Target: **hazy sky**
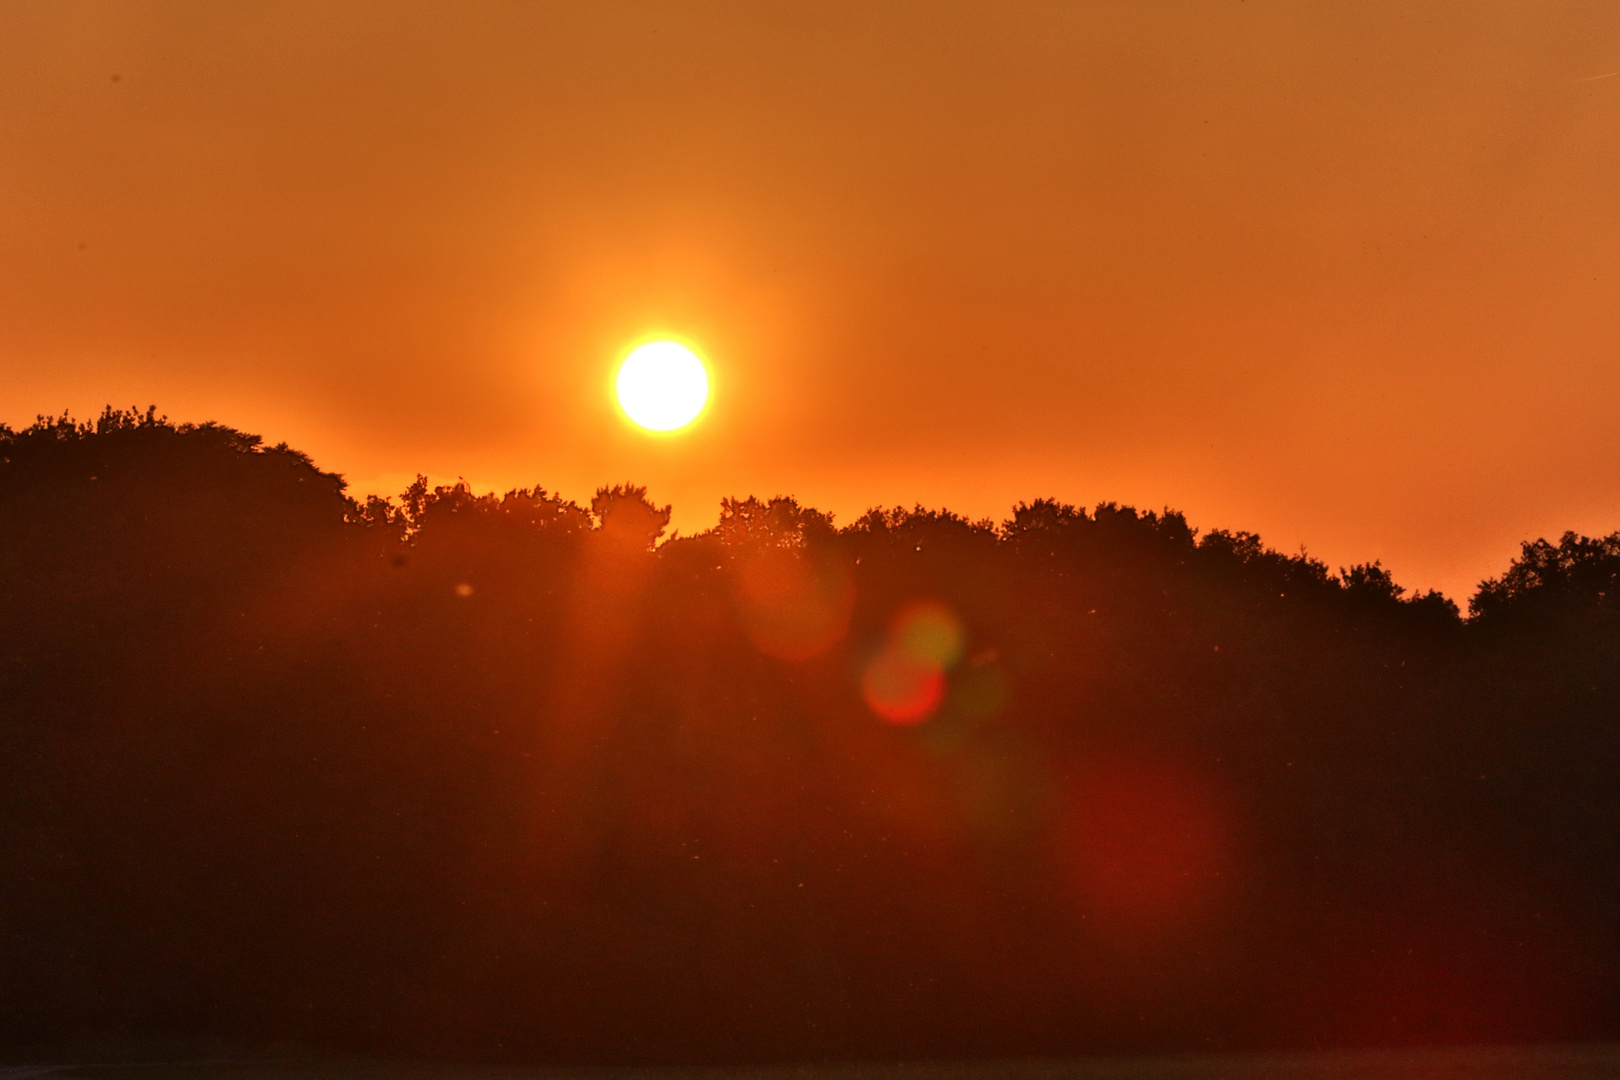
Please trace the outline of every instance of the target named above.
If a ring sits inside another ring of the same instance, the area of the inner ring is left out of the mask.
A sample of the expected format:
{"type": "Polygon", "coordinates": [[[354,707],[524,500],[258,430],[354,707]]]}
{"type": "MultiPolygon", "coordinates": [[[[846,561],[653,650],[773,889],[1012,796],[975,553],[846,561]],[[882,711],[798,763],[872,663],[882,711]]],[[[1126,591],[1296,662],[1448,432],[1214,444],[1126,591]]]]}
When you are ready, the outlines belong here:
{"type": "Polygon", "coordinates": [[[921,2],[221,4],[5,3],[0,14],[0,420],[152,402],[175,419],[216,419],[304,449],[365,491],[398,491],[417,470],[484,488],[537,484],[580,499],[602,482],[647,482],[687,532],[712,524],[720,495],[791,493],[846,520],[869,504],[923,502],[1000,519],[1014,501],[1041,496],[1183,508],[1195,525],[1254,529],[1285,550],[1302,544],[1334,566],[1381,557],[1403,583],[1465,595],[1533,535],[1620,529],[1620,3],[1593,3],[921,2]],[[609,400],[612,366],[630,343],[660,332],[694,339],[712,361],[716,396],[708,417],[687,437],[653,440],[625,428],[609,400]]]}

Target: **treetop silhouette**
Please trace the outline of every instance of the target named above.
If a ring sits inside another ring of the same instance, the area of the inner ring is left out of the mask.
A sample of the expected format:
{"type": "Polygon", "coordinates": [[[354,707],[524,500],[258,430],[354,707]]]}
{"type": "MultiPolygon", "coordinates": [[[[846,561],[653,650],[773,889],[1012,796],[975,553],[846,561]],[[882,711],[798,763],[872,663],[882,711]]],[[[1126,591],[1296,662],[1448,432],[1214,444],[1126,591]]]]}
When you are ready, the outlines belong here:
{"type": "Polygon", "coordinates": [[[1194,529],[1179,512],[1033,500],[998,524],[923,506],[874,508],[846,525],[787,496],[726,498],[713,529],[668,537],[670,510],[631,483],[602,487],[585,506],[537,487],[485,494],[420,477],[399,496],[358,498],[300,453],[232,429],[110,409],[90,424],[59,416],[0,433],[0,959],[0,1047],[64,1048],[93,1039],[198,1039],[376,1054],[620,1063],[1033,1054],[1363,1043],[1620,1037],[1620,836],[1607,809],[1620,765],[1620,620],[1614,617],[1620,536],[1535,541],[1470,600],[1468,620],[1440,593],[1409,594],[1376,560],[1333,571],[1306,552],[1278,553],[1251,532],[1194,529]]]}

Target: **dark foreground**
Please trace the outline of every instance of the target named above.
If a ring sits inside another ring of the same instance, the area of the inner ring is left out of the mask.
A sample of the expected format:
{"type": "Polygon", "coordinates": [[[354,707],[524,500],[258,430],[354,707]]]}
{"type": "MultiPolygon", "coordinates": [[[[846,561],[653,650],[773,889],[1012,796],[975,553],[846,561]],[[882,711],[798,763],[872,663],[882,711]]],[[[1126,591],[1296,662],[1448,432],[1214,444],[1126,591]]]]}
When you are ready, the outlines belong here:
{"type": "Polygon", "coordinates": [[[836,1060],[977,1060],[1299,1047],[1597,1043],[1620,1039],[1620,535],[1532,544],[1460,613],[1444,596],[1409,596],[1376,564],[1333,569],[1240,532],[1196,531],[1177,513],[1034,502],[998,525],[920,509],[875,511],[844,527],[790,499],[728,501],[714,531],[669,540],[667,509],[623,485],[582,506],[535,489],[481,497],[460,486],[359,503],[303,456],[234,431],[111,412],[90,429],[58,421],[0,436],[0,1059],[75,1060],[56,1048],[110,1045],[294,1046],[325,1057],[665,1066],[836,1060]]]}
{"type": "Polygon", "coordinates": [[[702,1069],[615,1068],[541,1068],[372,1063],[309,1062],[73,1065],[0,1067],[0,1080],[1607,1080],[1620,1077],[1620,1048],[1611,1044],[1543,1047],[1486,1047],[1332,1052],[1128,1057],[952,1063],[806,1065],[785,1067],[702,1069]]]}

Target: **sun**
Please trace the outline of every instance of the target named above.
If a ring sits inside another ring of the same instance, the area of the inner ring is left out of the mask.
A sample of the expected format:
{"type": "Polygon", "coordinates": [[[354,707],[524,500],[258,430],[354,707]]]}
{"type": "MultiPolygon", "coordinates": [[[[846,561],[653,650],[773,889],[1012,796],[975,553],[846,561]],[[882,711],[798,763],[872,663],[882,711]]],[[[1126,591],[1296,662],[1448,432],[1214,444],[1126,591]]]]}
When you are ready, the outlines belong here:
{"type": "Polygon", "coordinates": [[[616,381],[617,399],[624,413],[637,425],[654,432],[672,432],[687,426],[703,411],[709,395],[709,378],[704,363],[687,347],[671,341],[657,341],[635,348],[620,366],[616,381]]]}

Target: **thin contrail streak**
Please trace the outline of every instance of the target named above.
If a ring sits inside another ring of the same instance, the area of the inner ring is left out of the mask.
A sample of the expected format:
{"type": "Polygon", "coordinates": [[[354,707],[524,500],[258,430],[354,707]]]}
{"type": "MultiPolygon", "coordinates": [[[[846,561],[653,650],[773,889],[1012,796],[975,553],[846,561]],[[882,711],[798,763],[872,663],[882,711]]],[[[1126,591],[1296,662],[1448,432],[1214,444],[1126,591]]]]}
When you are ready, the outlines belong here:
{"type": "Polygon", "coordinates": [[[1620,75],[1620,71],[1615,71],[1609,73],[1593,76],[1581,79],[1582,82],[1604,79],[1620,75]]]}

